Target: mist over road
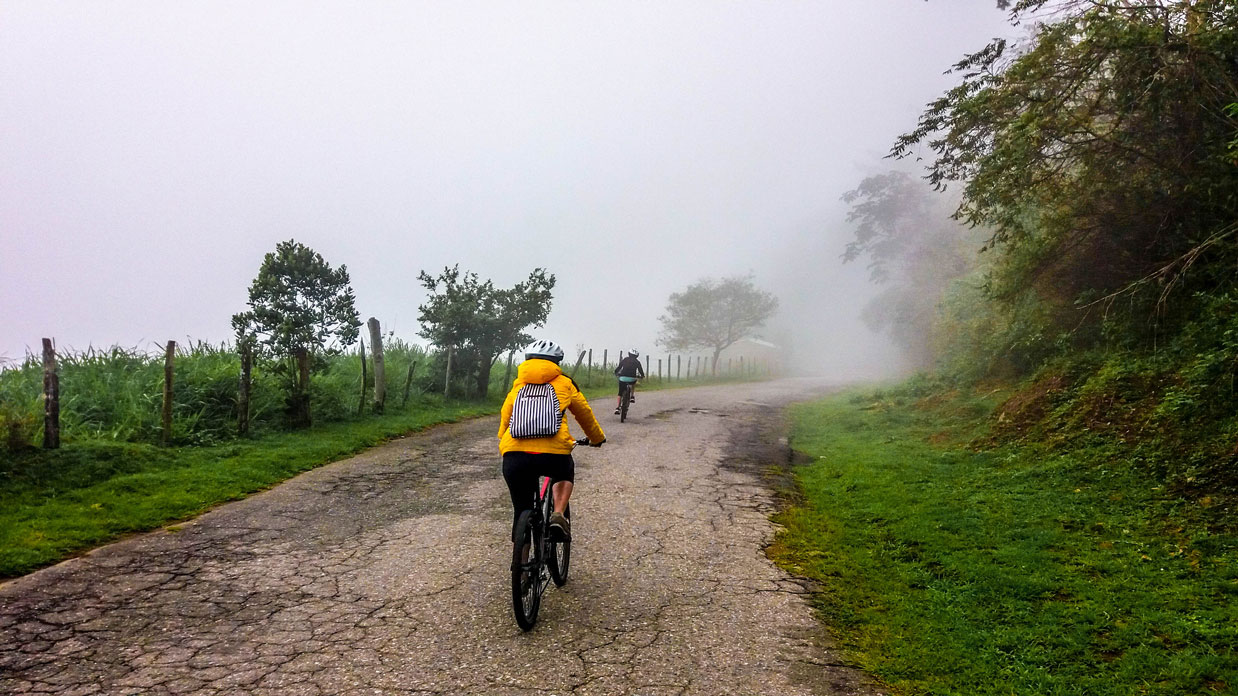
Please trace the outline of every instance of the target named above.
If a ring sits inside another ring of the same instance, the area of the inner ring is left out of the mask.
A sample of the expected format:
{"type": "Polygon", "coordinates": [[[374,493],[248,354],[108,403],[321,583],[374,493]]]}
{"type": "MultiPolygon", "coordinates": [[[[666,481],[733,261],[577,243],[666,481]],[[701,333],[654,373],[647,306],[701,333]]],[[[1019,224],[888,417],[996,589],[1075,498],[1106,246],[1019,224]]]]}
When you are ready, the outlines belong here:
{"type": "Polygon", "coordinates": [[[827,390],[822,382],[785,381],[640,393],[628,423],[618,423],[607,398],[592,404],[610,440],[603,449],[578,448],[571,577],[565,588],[547,590],[537,627],[526,635],[515,625],[509,600],[510,504],[500,471],[493,418],[434,428],[300,476],[268,492],[220,508],[178,528],[142,535],[0,586],[0,693],[115,694],[362,694],[819,694],[874,693],[855,670],[839,665],[810,610],[804,586],[769,563],[762,550],[775,531],[767,518],[775,501],[760,477],[772,460],[786,455],[780,406],[827,390]]]}

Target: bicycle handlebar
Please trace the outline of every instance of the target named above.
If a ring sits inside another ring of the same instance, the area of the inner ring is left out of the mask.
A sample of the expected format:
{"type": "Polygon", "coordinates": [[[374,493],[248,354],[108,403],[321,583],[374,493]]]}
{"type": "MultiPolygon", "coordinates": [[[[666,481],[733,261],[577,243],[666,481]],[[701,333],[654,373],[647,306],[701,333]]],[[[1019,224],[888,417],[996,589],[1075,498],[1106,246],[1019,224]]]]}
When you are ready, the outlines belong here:
{"type": "Polygon", "coordinates": [[[596,444],[592,444],[588,438],[581,438],[576,440],[574,444],[577,446],[585,446],[600,447],[607,441],[604,439],[600,442],[596,444]]]}

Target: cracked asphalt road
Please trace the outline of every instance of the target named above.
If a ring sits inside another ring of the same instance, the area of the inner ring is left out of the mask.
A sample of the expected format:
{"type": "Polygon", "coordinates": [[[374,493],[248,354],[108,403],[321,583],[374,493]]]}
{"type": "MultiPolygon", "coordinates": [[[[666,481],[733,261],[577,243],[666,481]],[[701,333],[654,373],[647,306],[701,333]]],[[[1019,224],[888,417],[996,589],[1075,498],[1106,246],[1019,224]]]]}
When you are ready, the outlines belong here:
{"type": "Polygon", "coordinates": [[[808,603],[808,587],[770,564],[762,551],[775,531],[768,518],[777,503],[761,476],[783,456],[781,405],[823,391],[818,382],[783,381],[641,393],[627,424],[619,424],[608,399],[593,402],[610,442],[603,449],[578,448],[571,577],[565,588],[547,590],[536,630],[523,634],[512,619],[508,570],[510,503],[500,472],[494,417],[432,429],[299,476],[273,490],[224,506],[176,528],[135,537],[0,586],[0,694],[622,694],[657,695],[878,693],[857,670],[839,664],[808,603]]]}

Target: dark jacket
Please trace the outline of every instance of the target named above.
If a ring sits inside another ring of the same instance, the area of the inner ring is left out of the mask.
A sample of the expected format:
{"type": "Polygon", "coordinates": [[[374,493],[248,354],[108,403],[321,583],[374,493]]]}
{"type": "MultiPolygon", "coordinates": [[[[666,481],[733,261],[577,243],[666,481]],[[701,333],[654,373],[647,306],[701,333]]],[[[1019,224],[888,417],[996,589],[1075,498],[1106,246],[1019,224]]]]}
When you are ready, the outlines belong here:
{"type": "Polygon", "coordinates": [[[629,355],[620,361],[614,371],[615,376],[644,378],[645,375],[642,364],[638,358],[629,355]]]}

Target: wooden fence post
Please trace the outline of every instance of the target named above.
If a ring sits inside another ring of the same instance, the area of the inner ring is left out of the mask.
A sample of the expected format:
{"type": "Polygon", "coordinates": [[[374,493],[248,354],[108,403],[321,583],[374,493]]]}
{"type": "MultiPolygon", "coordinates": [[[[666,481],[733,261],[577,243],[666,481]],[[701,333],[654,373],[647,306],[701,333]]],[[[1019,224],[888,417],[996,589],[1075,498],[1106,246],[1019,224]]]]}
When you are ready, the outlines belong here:
{"type": "Polygon", "coordinates": [[[608,349],[604,349],[603,354],[603,358],[601,370],[604,374],[606,372],[607,368],[608,353],[608,349]]]}
{"type": "Polygon", "coordinates": [[[573,379],[585,357],[587,353],[583,350],[581,350],[571,373],[569,377],[573,379]]]}
{"type": "Polygon", "coordinates": [[[401,406],[402,409],[406,405],[409,398],[410,391],[416,364],[415,360],[410,363],[403,391],[401,406]]]}
{"type": "Polygon", "coordinates": [[[372,316],[367,322],[370,334],[374,377],[374,394],[373,409],[375,413],[383,413],[385,407],[386,391],[384,353],[381,334],[380,322],[372,316]]]}
{"type": "Polygon", "coordinates": [[[592,350],[591,347],[588,351],[588,364],[586,378],[586,383],[587,385],[591,383],[591,378],[593,366],[593,361],[592,350]]]}
{"type": "Polygon", "coordinates": [[[294,415],[294,426],[299,427],[308,427],[312,424],[309,387],[310,369],[310,359],[308,351],[303,347],[298,347],[295,353],[295,358],[297,365],[297,391],[294,415]]]}
{"type": "Polygon", "coordinates": [[[454,350],[454,346],[449,346],[448,350],[445,381],[443,394],[444,398],[447,398],[449,389],[451,370],[454,350]]]}
{"type": "Polygon", "coordinates": [[[251,342],[247,339],[241,339],[239,346],[240,350],[241,370],[239,379],[237,404],[238,420],[238,434],[242,436],[247,435],[249,431],[250,397],[252,385],[252,372],[253,352],[251,342]]]}
{"type": "Polygon", "coordinates": [[[161,428],[161,443],[164,447],[171,443],[172,427],[173,390],[174,370],[174,361],[176,345],[176,341],[170,340],[166,344],[165,357],[165,366],[161,428]]]}
{"type": "Polygon", "coordinates": [[[682,358],[682,354],[676,356],[676,380],[681,380],[682,358]]]}
{"type": "Polygon", "coordinates": [[[511,350],[508,357],[504,381],[504,389],[510,389],[512,383],[511,376],[512,368],[515,350],[511,350]]]}
{"type": "Polygon", "coordinates": [[[357,412],[358,417],[363,414],[366,400],[368,381],[364,339],[360,339],[359,355],[361,366],[361,384],[360,397],[357,412]]]}
{"type": "Polygon", "coordinates": [[[746,376],[744,356],[741,355],[739,359],[739,372],[741,376],[746,376]]]}
{"type": "Polygon", "coordinates": [[[44,449],[58,449],[60,445],[59,400],[59,388],[56,357],[52,339],[48,338],[42,338],[44,378],[43,376],[44,396],[44,422],[43,445],[44,449]]]}
{"type": "Polygon", "coordinates": [[[651,360],[650,356],[646,353],[645,364],[645,368],[644,370],[645,374],[651,378],[652,375],[651,370],[651,360]]]}
{"type": "Polygon", "coordinates": [[[663,378],[662,373],[662,362],[663,362],[661,358],[659,358],[658,361],[658,378],[660,382],[663,378]]]}

